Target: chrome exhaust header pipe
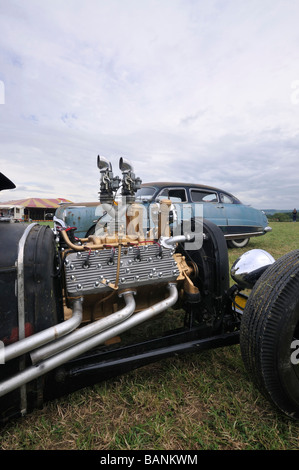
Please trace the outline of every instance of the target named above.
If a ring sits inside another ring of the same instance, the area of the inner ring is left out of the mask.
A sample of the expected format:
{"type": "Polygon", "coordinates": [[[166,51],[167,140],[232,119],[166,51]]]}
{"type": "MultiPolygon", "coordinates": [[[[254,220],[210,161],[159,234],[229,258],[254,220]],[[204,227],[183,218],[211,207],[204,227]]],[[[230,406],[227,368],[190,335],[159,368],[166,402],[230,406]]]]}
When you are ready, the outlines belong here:
{"type": "MultiPolygon", "coordinates": [[[[121,323],[79,343],[60,353],[55,355],[36,365],[30,367],[10,378],[0,383],[0,396],[3,396],[29,382],[47,373],[61,365],[102,344],[108,340],[147,320],[164,311],[175,304],[178,298],[178,292],[175,284],[168,284],[170,294],[168,298],[145,310],[137,313],[121,323]]],[[[124,298],[127,300],[131,294],[124,298]]]]}
{"type": "Polygon", "coordinates": [[[72,317],[64,322],[48,328],[23,339],[15,343],[13,343],[5,347],[3,352],[4,358],[4,362],[8,361],[33,350],[59,338],[70,333],[79,326],[82,320],[82,305],[83,299],[76,299],[73,303],[72,317]]]}
{"type": "Polygon", "coordinates": [[[120,294],[119,297],[125,297],[126,306],[121,310],[109,315],[108,316],[97,321],[89,324],[71,333],[67,336],[49,344],[32,352],[30,356],[33,364],[36,364],[60,352],[81,342],[126,320],[130,316],[131,316],[135,309],[135,303],[133,295],[135,292],[127,291],[120,294]]]}
{"type": "MultiPolygon", "coordinates": [[[[71,349],[68,357],[64,357],[63,353],[55,355],[52,361],[48,360],[48,361],[41,362],[38,366],[32,366],[25,369],[14,376],[0,383],[0,397],[19,387],[41,376],[57,367],[67,361],[69,356],[72,360],[75,356],[76,357],[82,353],[81,349],[84,353],[93,347],[89,347],[88,340],[83,343],[85,346],[84,350],[79,348],[75,343],[71,349]]],[[[132,294],[128,294],[125,298],[126,306],[121,311],[117,312],[120,317],[123,314],[127,315],[131,315],[134,311],[135,307],[135,303],[132,294]]]]}

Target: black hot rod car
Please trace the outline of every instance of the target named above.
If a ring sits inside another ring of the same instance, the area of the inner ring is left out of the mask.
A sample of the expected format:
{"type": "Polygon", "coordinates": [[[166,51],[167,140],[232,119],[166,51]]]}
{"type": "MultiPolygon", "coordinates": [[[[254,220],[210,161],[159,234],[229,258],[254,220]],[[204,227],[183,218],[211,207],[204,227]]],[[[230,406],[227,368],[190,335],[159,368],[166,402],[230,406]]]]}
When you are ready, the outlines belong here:
{"type": "MultiPolygon", "coordinates": [[[[54,228],[37,224],[0,224],[0,417],[2,424],[13,417],[24,415],[48,400],[171,355],[240,343],[244,363],[257,386],[274,405],[291,418],[299,419],[299,368],[297,354],[299,342],[299,250],[294,251],[276,261],[264,250],[249,250],[232,265],[231,274],[234,283],[230,282],[227,245],[222,231],[210,221],[194,217],[187,227],[171,223],[171,201],[164,199],[152,207],[152,223],[143,229],[143,209],[135,197],[141,182],[135,175],[131,164],[122,158],[118,161],[122,177],[114,176],[110,162],[98,156],[98,167],[100,171],[100,202],[111,216],[109,225],[100,223],[93,234],[86,238],[77,238],[74,227],[69,227],[60,219],[54,217],[54,228]],[[124,202],[115,202],[115,194],[120,188],[124,202]],[[164,316],[171,306],[172,315],[164,316]]],[[[13,188],[13,183],[1,174],[1,189],[13,188]]]]}

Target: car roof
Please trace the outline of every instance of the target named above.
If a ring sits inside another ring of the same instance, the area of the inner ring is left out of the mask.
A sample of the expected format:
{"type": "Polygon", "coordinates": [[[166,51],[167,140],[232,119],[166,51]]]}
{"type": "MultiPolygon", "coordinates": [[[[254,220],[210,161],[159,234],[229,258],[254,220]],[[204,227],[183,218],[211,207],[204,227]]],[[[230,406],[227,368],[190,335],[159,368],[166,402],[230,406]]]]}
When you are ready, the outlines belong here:
{"type": "Polygon", "coordinates": [[[181,187],[199,189],[203,189],[221,192],[229,195],[235,198],[232,194],[225,190],[220,189],[212,186],[200,184],[187,183],[179,182],[149,182],[145,183],[142,183],[141,187],[147,187],[154,186],[158,188],[166,187],[170,186],[177,187],[181,187]]]}

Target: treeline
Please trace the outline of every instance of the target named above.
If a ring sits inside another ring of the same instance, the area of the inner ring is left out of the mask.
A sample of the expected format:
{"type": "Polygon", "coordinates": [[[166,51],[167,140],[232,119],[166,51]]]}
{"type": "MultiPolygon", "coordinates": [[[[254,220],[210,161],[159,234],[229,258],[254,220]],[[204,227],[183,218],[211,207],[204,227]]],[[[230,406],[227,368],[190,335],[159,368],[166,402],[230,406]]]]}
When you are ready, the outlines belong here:
{"type": "Polygon", "coordinates": [[[267,215],[268,221],[279,222],[289,222],[293,221],[293,219],[292,212],[285,212],[281,213],[279,212],[272,215],[267,215]]]}

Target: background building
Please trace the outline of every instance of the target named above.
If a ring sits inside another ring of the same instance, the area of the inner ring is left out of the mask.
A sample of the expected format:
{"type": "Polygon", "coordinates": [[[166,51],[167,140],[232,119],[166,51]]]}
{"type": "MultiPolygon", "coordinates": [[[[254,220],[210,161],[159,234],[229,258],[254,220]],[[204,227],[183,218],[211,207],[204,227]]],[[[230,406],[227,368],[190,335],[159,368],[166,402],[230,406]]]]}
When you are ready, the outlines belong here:
{"type": "Polygon", "coordinates": [[[4,216],[11,216],[15,219],[20,220],[48,220],[52,219],[55,212],[58,206],[62,203],[69,203],[72,201],[62,198],[53,199],[39,198],[26,198],[28,199],[17,200],[0,203],[0,213],[4,216]]]}

